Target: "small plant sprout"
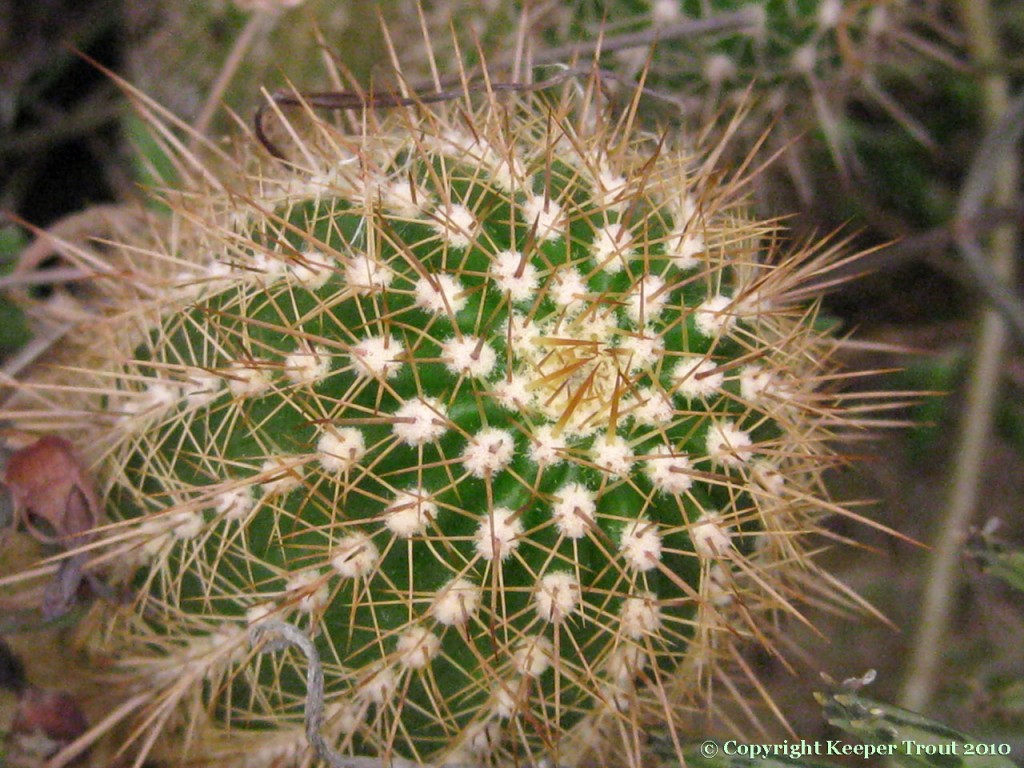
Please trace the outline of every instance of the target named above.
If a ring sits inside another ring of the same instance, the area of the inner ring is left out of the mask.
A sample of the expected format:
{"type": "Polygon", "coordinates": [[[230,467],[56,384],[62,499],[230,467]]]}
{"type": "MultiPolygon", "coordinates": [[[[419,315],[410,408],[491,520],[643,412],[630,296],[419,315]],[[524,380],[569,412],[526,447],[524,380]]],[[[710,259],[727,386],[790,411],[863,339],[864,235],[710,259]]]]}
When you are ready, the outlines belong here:
{"type": "Polygon", "coordinates": [[[670,137],[647,134],[634,121],[640,95],[622,112],[607,106],[597,76],[566,78],[548,88],[502,87],[484,78],[449,99],[365,102],[347,130],[295,100],[267,110],[261,130],[277,136],[273,154],[249,136],[213,170],[168,141],[184,179],[161,196],[170,214],[154,219],[148,239],[108,245],[122,268],[104,279],[101,299],[70,333],[59,357],[20,380],[3,413],[23,435],[59,434],[72,442],[95,478],[108,524],[95,532],[88,567],[134,597],[92,607],[126,704],[137,750],[191,763],[258,766],[307,764],[304,659],[293,651],[261,654],[246,639],[267,622],[287,622],[302,632],[323,662],[326,741],[342,756],[428,765],[640,764],[642,724],[655,718],[681,730],[682,714],[743,689],[736,649],[749,642],[771,643],[777,615],[798,615],[802,600],[849,599],[816,571],[805,538],[835,506],[822,497],[821,473],[836,462],[830,442],[865,416],[845,417],[832,359],[839,342],[818,324],[810,283],[841,259],[833,241],[780,253],[777,225],[748,219],[742,194],[748,179],[711,167],[670,137]]]}

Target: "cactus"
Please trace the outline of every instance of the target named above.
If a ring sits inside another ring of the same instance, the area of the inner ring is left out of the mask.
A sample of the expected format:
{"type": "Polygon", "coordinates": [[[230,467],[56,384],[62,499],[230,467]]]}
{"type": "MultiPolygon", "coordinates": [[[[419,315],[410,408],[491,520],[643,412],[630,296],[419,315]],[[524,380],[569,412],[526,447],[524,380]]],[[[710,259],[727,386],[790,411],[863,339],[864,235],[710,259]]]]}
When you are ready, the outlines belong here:
{"type": "Polygon", "coordinates": [[[836,460],[827,443],[846,422],[832,387],[836,341],[818,321],[807,280],[825,274],[842,249],[833,242],[781,254],[778,224],[747,218],[741,175],[729,176],[691,149],[634,127],[635,102],[624,115],[608,113],[597,80],[563,82],[531,91],[469,87],[453,102],[362,109],[346,132],[307,109],[276,110],[279,159],[244,140],[234,174],[215,178],[179,157],[185,187],[162,193],[171,219],[108,249],[113,270],[96,279],[89,309],[56,360],[23,381],[4,411],[24,436],[57,430],[74,441],[98,479],[109,517],[90,566],[133,597],[97,602],[87,623],[117,671],[143,747],[162,744],[193,759],[266,765],[299,760],[304,746],[304,659],[259,655],[250,648],[251,630],[270,618],[291,622],[312,638],[325,665],[328,740],[342,753],[430,762],[521,764],[546,758],[569,764],[608,733],[635,760],[651,717],[679,726],[683,709],[706,704],[717,673],[746,641],[772,643],[774,620],[835,591],[807,554],[806,536],[833,506],[822,494],[821,473],[836,460]]]}
{"type": "MultiPolygon", "coordinates": [[[[828,210],[821,203],[837,185],[869,184],[883,199],[895,173],[916,173],[928,163],[921,155],[942,145],[945,128],[923,105],[919,82],[947,83],[953,78],[949,63],[962,56],[940,17],[918,2],[843,2],[839,0],[769,0],[760,4],[735,0],[579,0],[561,5],[559,17],[549,23],[545,38],[556,45],[578,37],[614,40],[617,35],[647,33],[655,47],[623,48],[603,57],[604,64],[622,74],[643,74],[647,85],[676,105],[672,116],[691,130],[714,130],[715,115],[749,104],[750,115],[731,144],[735,161],[756,146],[766,158],[785,149],[782,164],[801,207],[828,210]],[[741,28],[702,35],[670,36],[677,23],[739,15],[750,20],[741,28]],[[901,98],[909,90],[917,94],[913,99],[901,98]]],[[[935,201],[924,197],[912,200],[883,200],[881,206],[897,205],[916,221],[923,211],[934,210],[935,201]]],[[[840,204],[841,216],[828,215],[828,220],[843,220],[865,214],[849,197],[840,204]]],[[[777,211],[780,188],[775,188],[770,202],[758,201],[763,210],[777,211]]],[[[910,189],[915,185],[909,182],[895,186],[910,189]]]]}

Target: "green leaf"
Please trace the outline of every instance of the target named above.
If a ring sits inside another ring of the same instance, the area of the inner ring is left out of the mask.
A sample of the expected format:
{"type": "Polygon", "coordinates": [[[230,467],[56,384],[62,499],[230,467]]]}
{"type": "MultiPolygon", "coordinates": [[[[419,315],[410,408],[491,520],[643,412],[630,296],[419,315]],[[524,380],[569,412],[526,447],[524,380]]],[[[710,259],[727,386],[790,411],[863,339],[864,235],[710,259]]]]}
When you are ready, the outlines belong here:
{"type": "Polygon", "coordinates": [[[134,112],[127,115],[123,122],[123,129],[126,137],[134,150],[133,162],[135,179],[143,186],[157,189],[174,184],[177,178],[177,172],[163,145],[154,133],[152,126],[134,112]]]}
{"type": "Polygon", "coordinates": [[[1017,590],[1024,591],[1024,551],[1018,550],[1001,550],[993,548],[988,548],[979,553],[986,564],[986,570],[991,574],[1003,580],[1017,590]]]}
{"type": "Polygon", "coordinates": [[[816,694],[830,724],[873,745],[891,745],[893,759],[906,768],[1017,768],[1009,758],[1010,748],[1007,744],[979,742],[945,725],[904,709],[863,698],[854,693],[845,692],[834,694],[816,694]]]}

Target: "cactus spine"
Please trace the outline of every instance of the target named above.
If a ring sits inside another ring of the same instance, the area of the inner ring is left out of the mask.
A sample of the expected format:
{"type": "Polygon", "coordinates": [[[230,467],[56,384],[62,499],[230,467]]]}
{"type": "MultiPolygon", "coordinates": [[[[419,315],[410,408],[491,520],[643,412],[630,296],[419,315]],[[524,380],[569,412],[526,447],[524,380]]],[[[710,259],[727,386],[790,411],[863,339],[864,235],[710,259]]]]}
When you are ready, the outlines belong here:
{"type": "Polygon", "coordinates": [[[737,641],[766,638],[772,616],[795,611],[815,573],[802,540],[825,508],[819,474],[833,459],[824,444],[841,420],[827,391],[835,340],[819,330],[802,286],[836,254],[831,247],[782,256],[773,249],[775,225],[747,220],[734,180],[602,106],[598,81],[574,82],[541,93],[471,92],[442,105],[365,109],[347,132],[298,109],[287,127],[289,162],[247,156],[233,176],[205,174],[164,198],[173,212],[161,238],[114,247],[119,276],[104,281],[106,298],[78,331],[83,352],[63,356],[82,407],[63,411],[44,374],[26,382],[7,410],[27,432],[60,425],[92,460],[114,522],[94,563],[136,595],[130,606],[98,605],[94,612],[142,710],[142,730],[178,733],[168,743],[195,758],[269,763],[302,751],[303,659],[251,653],[248,629],[269,617],[290,621],[313,638],[325,663],[329,737],[342,753],[441,762],[573,761],[573,740],[609,730],[634,754],[647,718],[674,719],[678,702],[701,700],[716,667],[737,641]]]}

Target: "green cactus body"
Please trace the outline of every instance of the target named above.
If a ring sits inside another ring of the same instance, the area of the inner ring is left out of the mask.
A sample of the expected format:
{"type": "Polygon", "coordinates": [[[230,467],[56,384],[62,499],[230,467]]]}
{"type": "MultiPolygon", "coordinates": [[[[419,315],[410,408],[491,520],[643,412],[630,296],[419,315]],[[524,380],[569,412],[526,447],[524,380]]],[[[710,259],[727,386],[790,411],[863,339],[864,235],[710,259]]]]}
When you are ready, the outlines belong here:
{"type": "Polygon", "coordinates": [[[304,660],[249,652],[249,628],[270,617],[292,622],[313,637],[325,665],[329,735],[341,753],[406,757],[417,761],[571,759],[564,737],[603,722],[637,729],[652,710],[671,719],[670,689],[695,701],[731,642],[762,636],[758,626],[808,593],[803,580],[812,570],[800,543],[824,504],[816,500],[833,414],[820,389],[834,342],[815,328],[813,310],[798,305],[800,281],[822,265],[806,251],[782,260],[765,247],[774,227],[745,219],[733,184],[699,167],[688,156],[605,116],[587,90],[571,85],[555,94],[468,96],[459,104],[366,112],[360,132],[344,134],[320,122],[294,147],[294,166],[261,161],[245,186],[167,197],[177,214],[162,251],[135,258],[119,308],[85,327],[90,346],[108,361],[91,373],[102,396],[79,426],[79,442],[105,484],[111,526],[103,562],[138,595],[131,608],[97,607],[135,691],[150,691],[147,727],[173,726],[182,705],[191,756],[244,752],[250,762],[303,747],[304,660]]]}

